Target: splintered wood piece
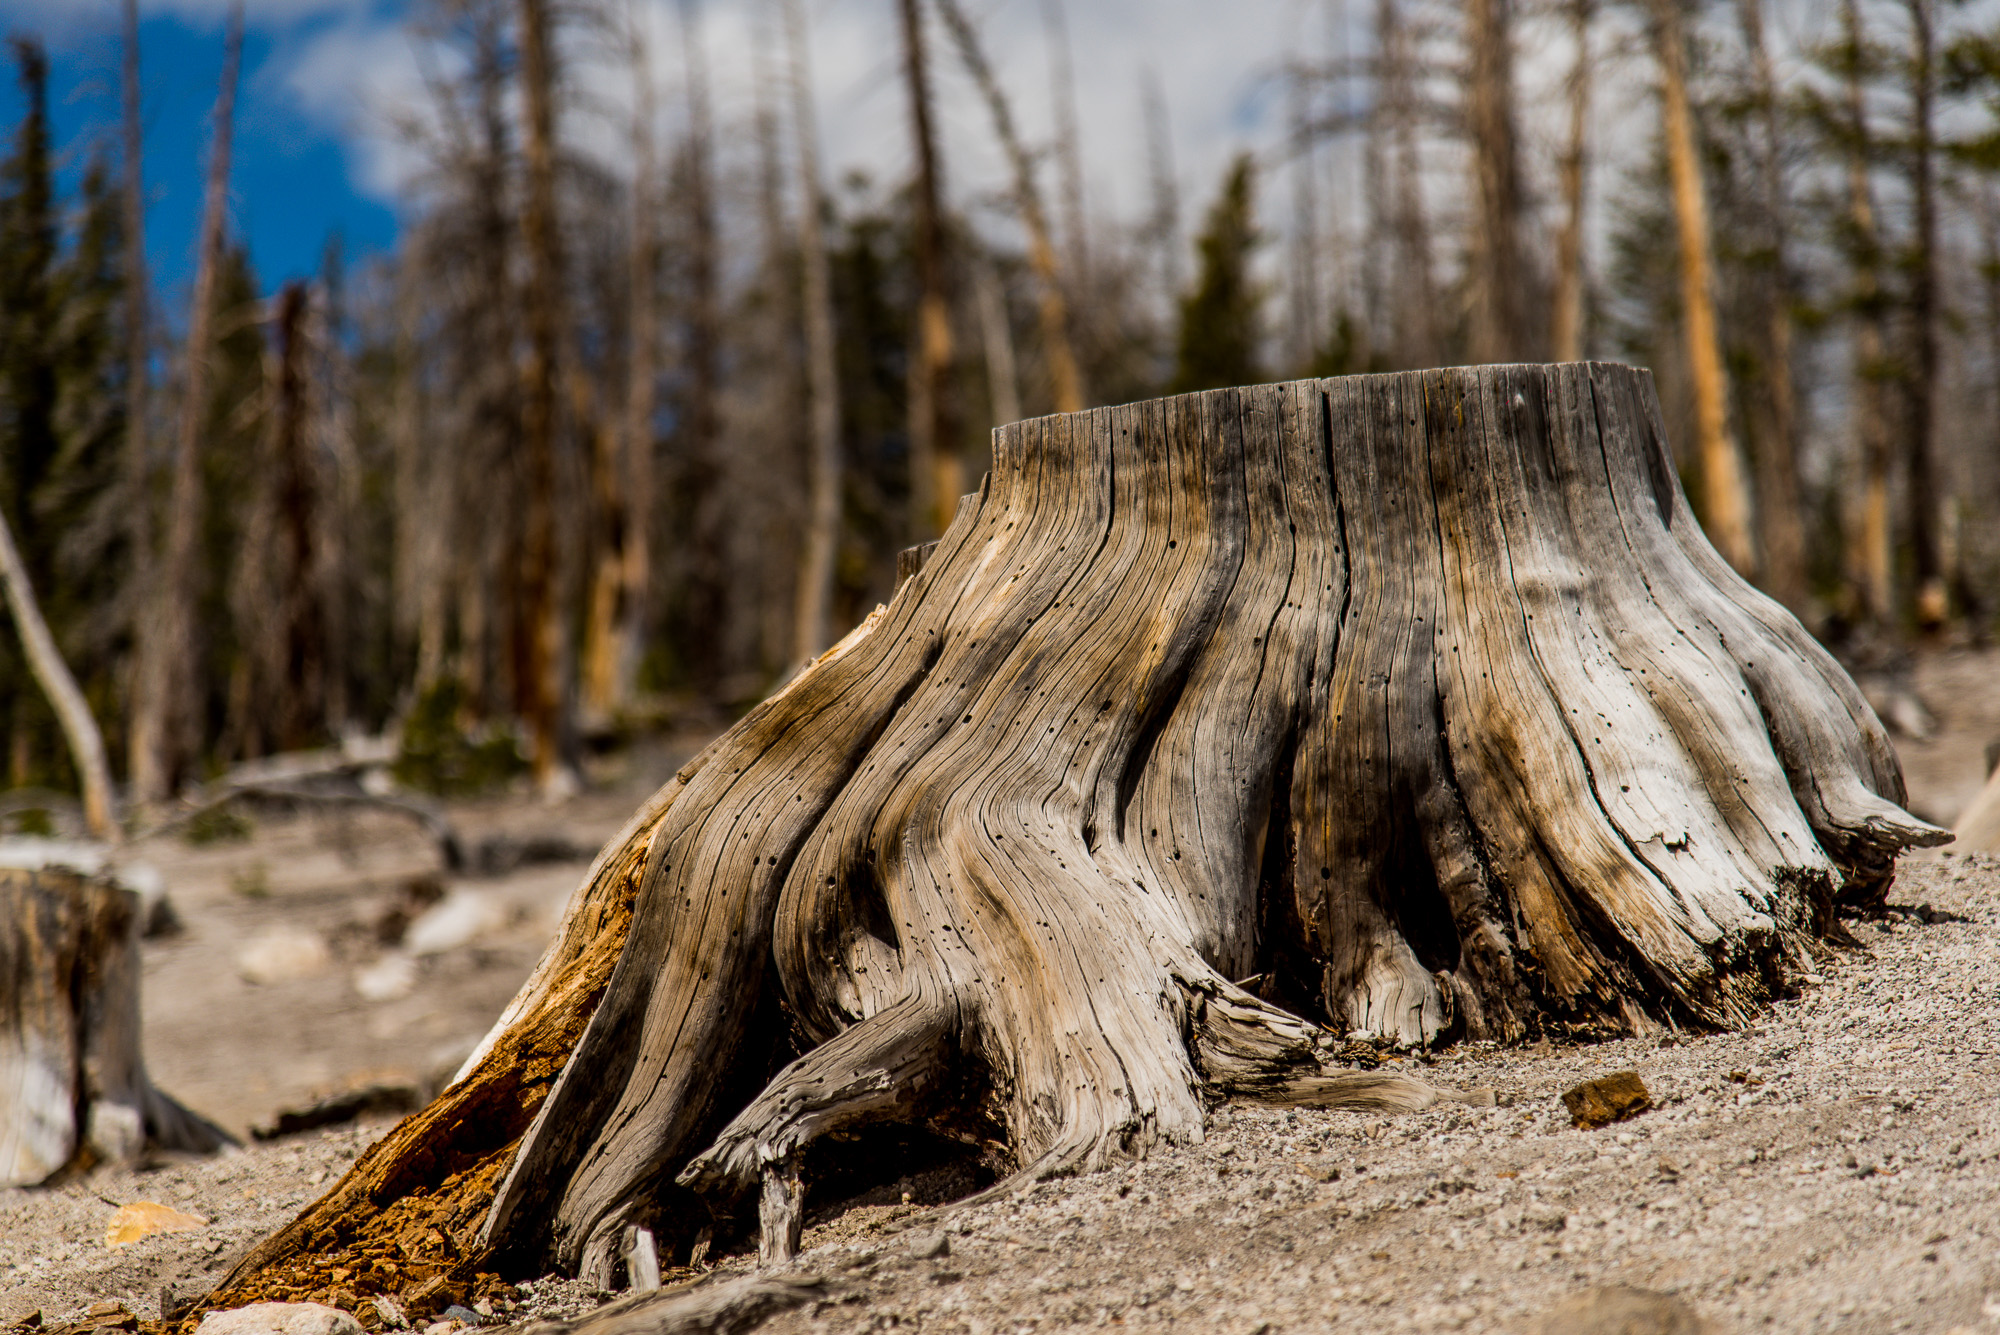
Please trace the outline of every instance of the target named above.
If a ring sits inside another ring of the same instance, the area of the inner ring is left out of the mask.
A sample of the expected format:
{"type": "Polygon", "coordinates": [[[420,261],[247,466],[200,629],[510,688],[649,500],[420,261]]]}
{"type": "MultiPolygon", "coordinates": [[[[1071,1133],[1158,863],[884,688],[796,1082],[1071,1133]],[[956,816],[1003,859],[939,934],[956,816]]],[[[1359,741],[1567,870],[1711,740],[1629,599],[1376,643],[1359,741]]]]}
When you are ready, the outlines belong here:
{"type": "Polygon", "coordinates": [[[626,1226],[652,1227],[676,1256],[719,1209],[762,1189],[767,1260],[796,1250],[798,1160],[818,1138],[863,1121],[915,1122],[980,1146],[1021,1180],[1086,1170],[1203,1134],[1205,1101],[1219,1095],[1336,1107],[1416,1109],[1444,1095],[1417,1080],[1327,1069],[1335,1034],[1400,1045],[1731,1027],[1796,985],[1840,902],[1879,902],[1902,850],[1949,837],[1907,813],[1894,752],[1850,680],[1784,610],[1745,584],[1713,553],[1678,488],[1649,376],[1619,365],[1465,367],[1225,390],[1015,423],[995,431],[992,472],[936,544],[901,563],[895,597],[683,769],[599,859],[544,962],[451,1089],[379,1144],[325,1201],[240,1265],[224,1288],[234,1298],[319,1245],[339,1254],[386,1230],[427,1256],[402,1208],[440,1220],[439,1258],[473,1255],[522,1272],[549,1264],[609,1285],[626,1226]]]}
{"type": "Polygon", "coordinates": [[[660,1267],[654,1236],[650,1230],[634,1225],[624,1230],[621,1252],[626,1263],[627,1284],[630,1289],[641,1292],[655,1290],[661,1287],[660,1267]]]}
{"type": "Polygon", "coordinates": [[[761,1177],[759,1264],[765,1267],[783,1266],[797,1257],[803,1231],[804,1211],[804,1191],[800,1163],[795,1155],[764,1164],[761,1177]]]}

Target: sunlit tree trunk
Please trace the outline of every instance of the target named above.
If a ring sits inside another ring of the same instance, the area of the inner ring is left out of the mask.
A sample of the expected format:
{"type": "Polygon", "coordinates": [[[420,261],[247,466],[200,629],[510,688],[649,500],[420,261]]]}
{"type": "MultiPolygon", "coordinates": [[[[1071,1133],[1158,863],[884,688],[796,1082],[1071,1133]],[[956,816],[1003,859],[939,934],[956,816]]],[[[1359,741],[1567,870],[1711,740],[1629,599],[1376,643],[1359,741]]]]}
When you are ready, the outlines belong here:
{"type": "Polygon", "coordinates": [[[686,324],[688,335],[681,354],[688,391],[683,404],[686,420],[682,433],[681,507],[690,517],[691,531],[688,535],[690,586],[677,591],[693,625],[714,630],[684,639],[679,646],[701,677],[708,677],[725,665],[720,652],[724,619],[732,614],[726,541],[730,522],[721,493],[728,463],[721,456],[722,349],[725,336],[721,303],[722,262],[714,163],[715,131],[701,0],[678,0],[687,113],[686,170],[683,200],[687,228],[686,267],[686,324]]]}
{"type": "Polygon", "coordinates": [[[1320,305],[1322,281],[1320,267],[1317,141],[1310,123],[1309,82],[1306,71],[1295,68],[1287,74],[1287,113],[1293,214],[1289,279],[1290,361],[1300,368],[1310,364],[1321,341],[1327,336],[1320,305]]]}
{"type": "Polygon", "coordinates": [[[635,6],[627,6],[627,42],[634,101],[630,131],[633,172],[628,244],[626,393],[618,432],[602,432],[592,474],[602,533],[592,573],[587,619],[582,696],[587,710],[602,720],[629,702],[640,654],[651,570],[650,534],[654,487],[654,423],[657,395],[659,237],[654,135],[655,95],[644,17],[635,6]]]}
{"type": "Polygon", "coordinates": [[[1011,325],[1008,315],[1005,292],[995,266],[990,260],[982,260],[975,272],[976,297],[987,366],[990,398],[995,427],[1019,420],[1023,417],[1018,388],[1018,373],[1011,325]]]}
{"type": "Polygon", "coordinates": [[[124,521],[131,562],[127,595],[135,625],[147,615],[155,573],[150,556],[153,549],[153,467],[150,428],[151,396],[150,281],[146,259],[138,0],[122,0],[121,110],[122,116],[123,330],[126,363],[124,473],[125,492],[124,521]]]}
{"type": "Polygon", "coordinates": [[[1383,196],[1390,200],[1390,248],[1393,258],[1394,284],[1382,294],[1394,329],[1394,361],[1405,368],[1434,366],[1444,359],[1442,308],[1421,178],[1414,52],[1399,0],[1378,0],[1376,18],[1378,96],[1384,120],[1383,142],[1390,178],[1383,182],[1383,196]]]}
{"type": "Polygon", "coordinates": [[[1911,351],[1906,379],[1909,463],[1906,504],[1917,620],[1927,629],[1938,628],[1950,614],[1940,539],[1942,514],[1935,445],[1940,360],[1937,333],[1939,231],[1935,161],[1936,56],[1932,0],[1904,0],[1911,31],[1909,157],[1912,233],[1908,262],[1911,351]]]}
{"type": "Polygon", "coordinates": [[[1527,284],[1520,232],[1522,197],[1515,128],[1511,20],[1511,0],[1466,0],[1471,74],[1468,104],[1478,198],[1470,357],[1475,363],[1527,360],[1531,352],[1525,306],[1527,284]]]}
{"type": "Polygon", "coordinates": [[[1685,78],[1685,41],[1677,0],[1653,0],[1665,138],[1679,246],[1682,310],[1696,420],[1700,507],[1704,525],[1719,551],[1740,572],[1750,576],[1757,568],[1750,533],[1750,508],[1740,455],[1727,420],[1727,390],[1714,303],[1709,220],[1685,78]]]}
{"type": "Polygon", "coordinates": [[[1148,238],[1158,255],[1158,276],[1169,307],[1181,297],[1183,280],[1180,220],[1179,185],[1174,165],[1170,119],[1166,101],[1156,73],[1149,68],[1142,72],[1140,90],[1146,137],[1149,201],[1148,238]]]}
{"type": "Polygon", "coordinates": [[[1889,487],[1891,448],[1887,392],[1887,311],[1880,278],[1881,247],[1871,179],[1872,138],[1863,85],[1865,45],[1858,0],[1844,0],[1842,12],[1847,191],[1847,203],[1854,275],[1852,302],[1857,315],[1853,335],[1857,439],[1861,466],[1861,494],[1850,558],[1861,618],[1882,629],[1893,618],[1892,523],[1889,487]]]}
{"type": "Polygon", "coordinates": [[[913,243],[918,295],[911,335],[908,412],[912,486],[912,532],[918,541],[937,535],[948,522],[964,486],[952,381],[953,342],[946,283],[940,176],[933,124],[927,38],[920,0],[899,0],[904,72],[915,161],[913,243]]]}
{"type": "MultiPolygon", "coordinates": [[[[1062,245],[1066,285],[1078,298],[1090,291],[1090,215],[1084,206],[1084,145],[1076,117],[1076,74],[1070,65],[1070,25],[1064,13],[1064,0],[1042,0],[1042,31],[1048,40],[1048,102],[1056,120],[1056,164],[1062,168],[1062,245]]],[[[1071,306],[1069,317],[1080,321],[1085,313],[1071,306]]],[[[1073,337],[1082,342],[1080,331],[1073,337]]]]}
{"type": "Polygon", "coordinates": [[[203,506],[201,467],[202,440],[209,413],[209,378],[216,287],[222,262],[233,115],[242,46],[243,15],[240,0],[231,10],[220,86],[214,111],[214,136],[204,199],[172,473],[165,551],[140,634],[129,743],[129,775],[134,801],[147,804],[164,799],[190,748],[192,724],[187,686],[197,678],[198,653],[193,626],[196,572],[203,506]]]}
{"type": "Polygon", "coordinates": [[[1556,236],[1555,277],[1551,330],[1552,358],[1559,363],[1583,359],[1584,287],[1584,240],[1588,131],[1592,84],[1593,58],[1590,41],[1594,0],[1569,0],[1566,9],[1576,54],[1566,87],[1568,120],[1565,148],[1558,167],[1563,219],[1556,236]]]}
{"type": "Polygon", "coordinates": [[[520,0],[519,76],[525,115],[525,173],[522,228],[528,262],[525,317],[528,351],[523,387],[522,428],[525,465],[525,529],[520,561],[526,657],[516,692],[529,733],[534,778],[545,792],[558,787],[563,770],[561,725],[562,689],[559,679],[563,622],[559,609],[555,522],[556,460],[562,277],[555,186],[555,76],[547,0],[520,0]]]}
{"type": "Polygon", "coordinates": [[[93,837],[106,841],[117,837],[114,799],[103,736],[86,700],[42,616],[27,570],[4,514],[0,512],[0,583],[4,583],[4,596],[22,643],[30,672],[48,700],[63,731],[81,781],[86,826],[93,837]]]}
{"type": "Polygon", "coordinates": [[[841,411],[830,270],[823,229],[825,224],[806,18],[801,0],[784,0],[800,202],[799,234],[806,343],[810,429],[807,523],[795,604],[794,657],[802,661],[816,656],[828,646],[842,500],[841,411]]]}
{"type": "Polygon", "coordinates": [[[1762,306],[1761,391],[1753,397],[1754,464],[1762,563],[1762,586],[1795,613],[1804,613],[1808,597],[1807,543],[1796,456],[1796,408],[1792,366],[1792,325],[1788,238],[1789,205],[1784,189],[1780,96],[1764,31],[1763,0],[1738,0],[1739,18],[1751,62],[1753,124],[1759,140],[1757,171],[1764,234],[1760,244],[1764,272],[1759,294],[1762,306]]]}
{"type": "MultiPolygon", "coordinates": [[[[980,46],[978,36],[957,0],[936,0],[969,73],[985,98],[996,133],[1012,169],[1015,206],[1028,233],[1030,265],[1039,279],[1041,333],[1056,412],[1078,411],[1082,406],[1082,385],[1070,340],[1068,305],[1046,216],[1034,178],[1034,165],[1014,126],[1007,100],[980,46]]],[[[953,493],[948,502],[955,508],[958,497],[953,493]]],[[[947,500],[940,494],[940,506],[947,500]]]]}

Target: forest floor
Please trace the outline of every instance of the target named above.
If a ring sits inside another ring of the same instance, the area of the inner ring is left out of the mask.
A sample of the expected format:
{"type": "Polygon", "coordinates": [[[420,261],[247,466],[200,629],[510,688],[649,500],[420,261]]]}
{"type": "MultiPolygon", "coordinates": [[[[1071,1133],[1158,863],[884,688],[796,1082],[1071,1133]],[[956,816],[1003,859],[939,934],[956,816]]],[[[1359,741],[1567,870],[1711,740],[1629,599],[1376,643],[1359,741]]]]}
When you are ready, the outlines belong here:
{"type": "MultiPolygon", "coordinates": [[[[1861,947],[1837,951],[1808,989],[1741,1033],[1560,1047],[1461,1047],[1395,1064],[1439,1085],[1494,1088],[1497,1108],[1448,1107],[1395,1118],[1226,1104],[1213,1111],[1205,1143],[974,1207],[930,1203],[949,1186],[935,1176],[887,1183],[865,1197],[816,1207],[798,1266],[829,1277],[825,1298],[770,1320],[772,1335],[900,1330],[994,1332],[1096,1325],[1228,1332],[1609,1330],[1555,1309],[1608,1285],[1672,1294],[1713,1331],[1913,1331],[1957,1335],[2000,1331],[2000,858],[1946,850],[1905,860],[1886,919],[1853,925],[1861,947]],[[1581,1079],[1634,1069],[1652,1091],[1654,1110],[1594,1132],[1573,1129],[1559,1096],[1581,1079]]],[[[584,867],[574,860],[520,866],[501,875],[440,879],[436,850],[413,825],[370,814],[264,820],[243,840],[196,847],[161,838],[133,851],[162,874],[184,930],[145,944],[145,1046],[156,1083],[246,1139],[242,1153],[97,1173],[52,1189],[0,1191],[0,1327],[38,1309],[52,1323],[108,1298],[155,1318],[165,1288],[192,1294],[328,1186],[389,1123],[379,1119],[256,1142],[248,1128],[321,1097],[371,1085],[428,1090],[452,1070],[530,970],[584,867]],[[104,1231],[115,1208],[141,1199],[200,1214],[207,1225],[108,1249],[104,1231]],[[392,946],[393,924],[442,886],[445,895],[392,946]]],[[[1919,662],[1915,689],[1939,725],[1927,741],[1900,740],[1915,810],[1948,823],[1980,787],[1986,744],[2000,737],[2000,652],[1942,654],[1919,662]]],[[[538,835],[593,850],[701,738],[627,752],[584,795],[556,807],[519,797],[454,804],[450,813],[469,843],[518,848],[538,835]]],[[[598,1301],[574,1283],[542,1282],[524,1292],[521,1316],[580,1310],[598,1301]]],[[[721,1275],[753,1267],[740,1253],[719,1258],[721,1275]]]]}

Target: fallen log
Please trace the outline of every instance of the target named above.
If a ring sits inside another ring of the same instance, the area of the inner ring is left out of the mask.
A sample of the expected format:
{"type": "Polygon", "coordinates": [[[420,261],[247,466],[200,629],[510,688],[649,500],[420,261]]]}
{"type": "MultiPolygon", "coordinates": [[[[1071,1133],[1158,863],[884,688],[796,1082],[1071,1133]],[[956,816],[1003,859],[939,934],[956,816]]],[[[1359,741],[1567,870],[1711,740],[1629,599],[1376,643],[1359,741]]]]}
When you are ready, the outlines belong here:
{"type": "Polygon", "coordinates": [[[146,1074],[140,1040],[140,896],[105,878],[52,867],[35,870],[0,868],[0,1186],[33,1185],[101,1163],[130,1163],[150,1149],[210,1153],[235,1142],[229,1135],[155,1087],[146,1074]]]}
{"type": "Polygon", "coordinates": [[[1234,1096],[1327,1106],[1419,1106],[1436,1096],[1325,1069],[1337,1034],[1404,1044],[1737,1026],[1796,985],[1841,906],[1879,906],[1901,850],[1950,837],[1901,810],[1902,776],[1880,726],[1849,678],[1786,612],[1740,580],[1707,544],[1676,481],[1647,373],[1596,364],[1468,368],[1227,390],[1018,423],[995,432],[993,472],[889,604],[685,767],[600,855],[543,963],[452,1087],[373,1149],[332,1193],[242,1261],[211,1302],[316,1293],[363,1255],[474,1287],[482,1270],[578,1272],[608,1287],[627,1228],[648,1229],[667,1268],[760,1188],[770,1255],[797,1235],[802,1159],[822,1137],[872,1121],[908,1121],[999,1150],[1020,1179],[1089,1169],[1202,1133],[1205,1097],[1234,1096]]]}

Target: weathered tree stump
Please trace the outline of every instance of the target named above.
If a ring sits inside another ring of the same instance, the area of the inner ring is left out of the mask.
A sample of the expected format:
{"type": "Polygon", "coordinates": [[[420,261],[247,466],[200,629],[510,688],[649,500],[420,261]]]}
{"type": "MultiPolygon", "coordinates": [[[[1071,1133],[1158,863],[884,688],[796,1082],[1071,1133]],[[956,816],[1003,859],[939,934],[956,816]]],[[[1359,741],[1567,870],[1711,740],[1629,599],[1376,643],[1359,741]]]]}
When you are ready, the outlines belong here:
{"type": "Polygon", "coordinates": [[[1615,365],[1479,367],[1227,390],[1020,423],[996,431],[992,474],[887,607],[690,762],[599,858],[551,952],[456,1085],[372,1151],[330,1196],[238,1267],[228,1294],[308,1289],[359,1239],[469,1280],[479,1265],[558,1266],[609,1281],[624,1228],[648,1227],[672,1259],[711,1217],[702,1203],[765,1193],[773,1231],[795,1228],[797,1158],[815,1138],[862,1121],[904,1119],[1002,1146],[1023,1175],[1076,1171],[1201,1134],[1204,1092],[1326,1103],[1421,1104],[1424,1087],[1321,1072],[1327,1026],[1415,1042],[1737,1025],[1793,984],[1840,903],[1879,903],[1901,849],[1949,837],[1900,810],[1902,778],[1882,730],[1847,677],[1784,610],[1736,578],[1702,536],[1675,481],[1648,375],[1615,365]]]}
{"type": "Polygon", "coordinates": [[[131,1162],[149,1148],[207,1153],[234,1142],[228,1135],[157,1089],[146,1076],[140,1041],[139,897],[109,880],[54,868],[35,871],[0,869],[0,1186],[36,1185],[62,1172],[105,1162],[131,1162]]]}

